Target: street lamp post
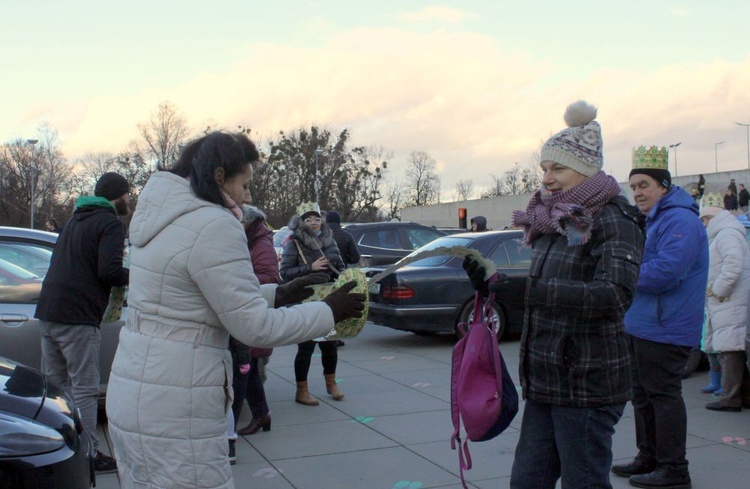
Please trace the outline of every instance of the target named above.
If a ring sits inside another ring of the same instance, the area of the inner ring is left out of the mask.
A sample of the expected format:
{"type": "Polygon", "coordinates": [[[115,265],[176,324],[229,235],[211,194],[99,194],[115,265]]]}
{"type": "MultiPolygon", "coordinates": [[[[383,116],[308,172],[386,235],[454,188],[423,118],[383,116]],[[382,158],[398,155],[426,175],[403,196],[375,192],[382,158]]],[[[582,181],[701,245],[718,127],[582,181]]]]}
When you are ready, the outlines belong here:
{"type": "Polygon", "coordinates": [[[319,191],[320,183],[319,160],[319,156],[325,153],[325,151],[320,149],[314,150],[315,164],[315,178],[314,182],[315,194],[315,202],[319,207],[319,191]]]}
{"type": "Polygon", "coordinates": [[[722,141],[720,142],[716,142],[715,145],[715,172],[718,173],[718,145],[722,144],[726,141],[722,141]]]}
{"type": "Polygon", "coordinates": [[[32,160],[31,170],[30,174],[31,178],[30,187],[30,228],[33,229],[34,228],[35,212],[35,196],[37,171],[35,158],[34,157],[34,148],[38,140],[36,139],[27,139],[27,143],[31,146],[32,160]]]}
{"type": "Polygon", "coordinates": [[[677,176],[677,147],[681,145],[681,141],[677,143],[669,145],[669,148],[674,148],[674,166],[675,170],[674,172],[674,176],[677,176]]]}
{"type": "Polygon", "coordinates": [[[747,154],[748,164],[748,169],[750,169],[750,123],[742,123],[736,122],[735,124],[746,127],[747,139],[747,148],[748,156],[747,154]]]}

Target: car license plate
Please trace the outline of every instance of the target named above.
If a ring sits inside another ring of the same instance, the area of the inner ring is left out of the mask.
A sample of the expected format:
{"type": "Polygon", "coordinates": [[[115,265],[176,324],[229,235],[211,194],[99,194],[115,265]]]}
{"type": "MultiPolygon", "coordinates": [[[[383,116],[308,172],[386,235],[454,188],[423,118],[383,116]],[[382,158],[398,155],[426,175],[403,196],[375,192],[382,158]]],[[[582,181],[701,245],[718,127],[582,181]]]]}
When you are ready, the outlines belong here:
{"type": "Polygon", "coordinates": [[[379,294],[380,290],[380,283],[375,283],[377,284],[373,284],[368,287],[370,293],[375,295],[379,294]]]}

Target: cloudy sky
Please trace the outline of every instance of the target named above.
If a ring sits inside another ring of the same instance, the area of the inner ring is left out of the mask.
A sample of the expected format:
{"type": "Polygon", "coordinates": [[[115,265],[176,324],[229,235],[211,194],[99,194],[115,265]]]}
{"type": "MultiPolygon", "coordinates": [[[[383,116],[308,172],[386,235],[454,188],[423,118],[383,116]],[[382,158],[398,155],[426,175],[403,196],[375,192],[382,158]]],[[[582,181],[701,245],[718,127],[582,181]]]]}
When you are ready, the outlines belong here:
{"type": "MultiPolygon", "coordinates": [[[[241,0],[192,1],[129,0],[125,2],[28,0],[0,0],[0,141],[31,137],[44,120],[58,130],[65,154],[72,159],[91,151],[120,152],[136,135],[136,123],[147,120],[159,103],[168,99],[181,110],[195,132],[209,124],[230,129],[247,125],[262,142],[280,131],[317,124],[336,130],[350,128],[356,145],[379,145],[396,152],[390,176],[400,178],[411,150],[426,151],[436,159],[445,197],[449,199],[458,179],[470,179],[480,188],[492,174],[499,175],[517,163],[527,164],[546,138],[565,127],[562,116],[568,103],[584,98],[598,107],[604,138],[605,169],[620,180],[627,179],[632,146],[681,144],[677,152],[677,175],[715,172],[718,154],[718,171],[748,168],[747,129],[734,123],[750,123],[750,53],[747,33],[750,1],[605,0],[564,2],[555,0],[372,1],[368,0],[265,1],[241,0]]],[[[674,152],[670,153],[670,166],[674,174],[674,152]]]]}

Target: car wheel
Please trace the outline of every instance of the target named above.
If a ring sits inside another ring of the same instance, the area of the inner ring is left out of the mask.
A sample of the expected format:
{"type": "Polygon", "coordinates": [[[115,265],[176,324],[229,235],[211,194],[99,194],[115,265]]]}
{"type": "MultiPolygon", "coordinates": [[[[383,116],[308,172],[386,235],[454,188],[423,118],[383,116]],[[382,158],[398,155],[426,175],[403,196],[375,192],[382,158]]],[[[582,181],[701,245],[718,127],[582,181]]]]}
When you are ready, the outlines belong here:
{"type": "MultiPolygon", "coordinates": [[[[459,328],[459,324],[464,322],[470,324],[473,319],[474,307],[474,301],[472,298],[462,309],[454,328],[455,333],[459,339],[464,336],[459,328]]],[[[498,341],[500,340],[505,332],[506,326],[506,319],[503,311],[497,303],[492,303],[492,321],[498,332],[498,341]]]]}

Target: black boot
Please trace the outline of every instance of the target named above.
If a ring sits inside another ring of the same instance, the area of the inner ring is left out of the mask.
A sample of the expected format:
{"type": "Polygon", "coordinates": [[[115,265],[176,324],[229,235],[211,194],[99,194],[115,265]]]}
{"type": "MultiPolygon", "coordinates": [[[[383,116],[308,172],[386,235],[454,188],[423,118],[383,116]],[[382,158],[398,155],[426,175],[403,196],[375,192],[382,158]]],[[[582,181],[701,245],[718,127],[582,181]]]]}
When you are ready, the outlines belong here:
{"type": "Polygon", "coordinates": [[[716,401],[718,402],[714,402],[706,404],[705,408],[709,410],[717,411],[732,412],[741,412],[742,408],[739,406],[729,406],[724,404],[720,401],[716,401]]]}
{"type": "Polygon", "coordinates": [[[687,467],[675,467],[662,465],[652,472],[646,474],[634,475],[630,477],[629,482],[632,486],[644,488],[673,489],[691,489],[691,481],[687,467]]]}
{"type": "Polygon", "coordinates": [[[656,460],[644,458],[638,455],[630,463],[614,465],[611,468],[611,472],[621,477],[629,477],[633,475],[644,474],[650,473],[656,469],[658,465],[656,460]]]}

